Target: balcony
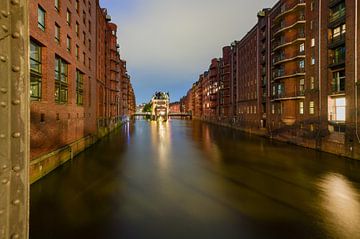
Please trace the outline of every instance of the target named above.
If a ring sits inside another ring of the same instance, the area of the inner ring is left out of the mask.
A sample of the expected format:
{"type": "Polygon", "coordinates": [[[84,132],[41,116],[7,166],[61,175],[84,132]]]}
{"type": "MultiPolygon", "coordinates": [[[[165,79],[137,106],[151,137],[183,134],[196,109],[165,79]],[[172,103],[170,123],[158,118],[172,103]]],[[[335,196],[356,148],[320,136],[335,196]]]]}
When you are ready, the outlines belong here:
{"type": "Polygon", "coordinates": [[[344,0],[329,0],[328,7],[331,8],[337,5],[338,3],[346,1],[344,0]]]}
{"type": "Polygon", "coordinates": [[[285,2],[281,8],[280,13],[275,17],[275,21],[288,14],[298,9],[298,8],[302,9],[301,8],[306,6],[305,0],[299,0],[291,4],[286,4],[285,2]]]}
{"type": "Polygon", "coordinates": [[[299,15],[296,21],[290,24],[280,24],[280,26],[276,29],[273,31],[276,32],[272,35],[275,36],[282,32],[293,28],[300,24],[304,24],[306,23],[305,18],[303,15],[299,15]]]}
{"type": "Polygon", "coordinates": [[[297,91],[293,91],[287,92],[286,91],[273,95],[272,94],[271,101],[277,101],[290,100],[303,99],[305,98],[304,93],[306,93],[302,90],[295,90],[297,91]]]}
{"type": "Polygon", "coordinates": [[[299,68],[295,70],[295,71],[287,73],[282,69],[278,70],[273,72],[273,81],[277,81],[275,80],[290,78],[300,76],[304,76],[305,74],[305,69],[303,68],[299,68]]]}
{"type": "Polygon", "coordinates": [[[340,34],[339,36],[333,37],[330,39],[329,38],[328,47],[331,49],[337,48],[338,47],[344,44],[345,44],[346,36],[345,32],[344,34],[340,34]]]}
{"type": "Polygon", "coordinates": [[[329,20],[329,27],[333,28],[343,23],[345,23],[346,13],[346,9],[344,8],[330,15],[329,20]]]}
{"type": "Polygon", "coordinates": [[[297,55],[290,57],[286,57],[283,55],[279,55],[274,57],[273,60],[273,64],[274,66],[287,62],[297,60],[300,58],[305,58],[305,54],[304,50],[303,52],[298,51],[297,55]]]}
{"type": "Polygon", "coordinates": [[[336,56],[330,57],[329,58],[329,67],[332,68],[339,67],[345,65],[345,54],[341,54],[336,56]]]}

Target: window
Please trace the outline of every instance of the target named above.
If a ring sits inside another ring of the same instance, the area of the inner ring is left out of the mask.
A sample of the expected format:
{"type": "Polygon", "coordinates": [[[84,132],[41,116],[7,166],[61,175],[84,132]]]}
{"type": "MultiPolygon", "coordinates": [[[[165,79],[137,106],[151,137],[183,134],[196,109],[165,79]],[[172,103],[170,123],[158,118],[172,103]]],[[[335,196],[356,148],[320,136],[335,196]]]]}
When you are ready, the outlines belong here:
{"type": "Polygon", "coordinates": [[[315,112],[315,108],[314,101],[310,101],[309,104],[309,114],[314,114],[315,112]]]}
{"type": "Polygon", "coordinates": [[[305,61],[304,60],[300,60],[299,62],[299,66],[300,70],[303,70],[305,66],[305,61]]]}
{"type": "Polygon", "coordinates": [[[76,22],[75,30],[76,32],[76,34],[79,38],[79,24],[80,23],[76,22]]]}
{"type": "Polygon", "coordinates": [[[89,56],[88,61],[88,66],[91,71],[91,58],[89,56]]]}
{"type": "Polygon", "coordinates": [[[86,54],[87,53],[83,52],[83,64],[86,65],[86,54]]]}
{"type": "Polygon", "coordinates": [[[55,58],[55,102],[60,104],[67,103],[68,99],[68,64],[61,58],[57,56],[55,58]]]}
{"type": "Polygon", "coordinates": [[[337,48],[333,51],[331,55],[332,55],[332,60],[331,64],[340,64],[344,62],[345,61],[346,49],[345,47],[341,47],[337,48]]]}
{"type": "Polygon", "coordinates": [[[329,120],[332,121],[345,121],[346,119],[346,101],[345,97],[342,97],[338,98],[329,98],[329,120]]]}
{"type": "Polygon", "coordinates": [[[83,87],[83,73],[78,70],[76,72],[76,101],[77,105],[83,105],[83,87]]]}
{"type": "Polygon", "coordinates": [[[71,24],[71,13],[68,9],[67,11],[67,16],[66,14],[67,23],[70,27],[71,24]]]}
{"type": "Polygon", "coordinates": [[[314,57],[312,57],[311,60],[311,65],[315,65],[316,61],[314,57]]]}
{"type": "Polygon", "coordinates": [[[75,56],[76,54],[76,59],[79,60],[79,47],[80,46],[76,45],[76,49],[75,56]]]}
{"type": "Polygon", "coordinates": [[[59,13],[60,9],[60,5],[59,1],[61,0],[55,0],[55,7],[56,11],[58,11],[59,13]]]}
{"type": "Polygon", "coordinates": [[[310,89],[315,89],[315,80],[313,76],[311,76],[310,79],[310,89]]]}
{"type": "Polygon", "coordinates": [[[299,88],[299,92],[300,90],[299,94],[302,95],[304,94],[305,88],[305,79],[300,79],[299,88]]]}
{"type": "Polygon", "coordinates": [[[312,38],[311,41],[311,47],[314,47],[315,45],[315,38],[312,38]]]}
{"type": "Polygon", "coordinates": [[[83,23],[86,24],[86,13],[87,12],[83,11],[83,23]]]}
{"type": "Polygon", "coordinates": [[[42,55],[42,51],[41,47],[37,44],[31,40],[30,45],[30,93],[31,99],[36,100],[42,99],[41,98],[41,93],[42,73],[42,61],[41,59],[42,55]]]}
{"type": "Polygon", "coordinates": [[[302,53],[305,51],[305,44],[303,43],[302,42],[299,46],[299,52],[302,53]]]}
{"type": "Polygon", "coordinates": [[[88,46],[90,53],[91,51],[91,46],[92,48],[91,43],[91,39],[89,39],[88,42],[88,46]]]}
{"type": "Polygon", "coordinates": [[[271,108],[272,114],[275,114],[275,105],[274,104],[270,105],[273,106],[271,108]]]}
{"type": "Polygon", "coordinates": [[[75,4],[75,8],[77,12],[78,13],[79,13],[80,5],[79,4],[79,0],[76,0],[75,4]]]}
{"type": "Polygon", "coordinates": [[[56,24],[55,25],[55,42],[59,44],[60,44],[60,26],[56,24]]]}
{"type": "Polygon", "coordinates": [[[83,42],[86,47],[86,34],[84,30],[83,35],[83,42]]]}
{"type": "Polygon", "coordinates": [[[304,102],[300,101],[302,102],[299,102],[299,114],[303,115],[304,113],[304,102]]]}
{"type": "Polygon", "coordinates": [[[91,16],[91,2],[89,0],[88,5],[89,16],[90,14],[91,16]]]}
{"type": "Polygon", "coordinates": [[[91,32],[91,21],[89,19],[88,24],[88,28],[90,34],[91,32]]]}
{"type": "Polygon", "coordinates": [[[44,9],[40,6],[38,6],[38,27],[43,31],[45,31],[45,17],[46,13],[44,9]]]}
{"type": "Polygon", "coordinates": [[[67,51],[70,52],[71,50],[71,39],[68,35],[67,37],[67,51]]]}
{"type": "Polygon", "coordinates": [[[333,92],[341,92],[345,91],[345,78],[346,80],[345,70],[339,70],[341,71],[333,72],[332,88],[333,92]]]}

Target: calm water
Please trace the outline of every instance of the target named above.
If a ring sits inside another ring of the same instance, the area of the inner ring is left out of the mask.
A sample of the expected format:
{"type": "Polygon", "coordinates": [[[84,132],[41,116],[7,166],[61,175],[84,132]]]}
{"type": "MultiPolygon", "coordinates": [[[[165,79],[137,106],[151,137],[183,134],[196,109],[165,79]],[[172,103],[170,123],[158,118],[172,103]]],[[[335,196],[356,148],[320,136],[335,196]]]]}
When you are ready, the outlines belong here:
{"type": "Polygon", "coordinates": [[[114,238],[164,238],[168,239],[181,238],[222,238],[360,238],[360,164],[331,155],[246,135],[224,128],[199,122],[173,120],[167,123],[138,121],[123,128],[40,181],[31,187],[31,214],[30,221],[31,239],[114,238]]]}

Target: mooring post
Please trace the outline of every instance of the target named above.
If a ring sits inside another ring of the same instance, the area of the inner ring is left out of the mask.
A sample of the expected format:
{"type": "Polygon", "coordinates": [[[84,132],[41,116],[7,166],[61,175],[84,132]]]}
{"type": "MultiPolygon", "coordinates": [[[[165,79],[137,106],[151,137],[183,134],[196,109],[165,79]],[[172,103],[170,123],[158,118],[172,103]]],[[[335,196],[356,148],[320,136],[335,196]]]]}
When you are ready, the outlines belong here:
{"type": "Polygon", "coordinates": [[[30,126],[29,113],[30,109],[29,88],[29,58],[28,54],[29,42],[28,13],[28,0],[1,0],[0,5],[0,114],[0,219],[0,239],[17,238],[28,238],[29,224],[29,168],[30,126]]]}

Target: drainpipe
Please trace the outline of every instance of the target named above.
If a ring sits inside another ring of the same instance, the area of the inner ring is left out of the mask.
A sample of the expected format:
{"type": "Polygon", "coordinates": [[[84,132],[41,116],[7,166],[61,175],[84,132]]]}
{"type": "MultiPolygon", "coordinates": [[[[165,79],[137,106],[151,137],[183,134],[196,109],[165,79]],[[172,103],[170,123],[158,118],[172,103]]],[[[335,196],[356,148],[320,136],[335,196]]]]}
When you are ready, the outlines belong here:
{"type": "MultiPolygon", "coordinates": [[[[320,130],[321,132],[322,122],[322,98],[321,85],[322,79],[321,81],[322,76],[321,71],[321,63],[322,65],[321,56],[321,40],[322,18],[322,0],[319,0],[319,17],[318,22],[319,20],[318,33],[318,40],[319,42],[318,47],[318,51],[319,57],[318,55],[319,62],[318,73],[318,77],[319,97],[319,121],[318,138],[315,140],[319,141],[320,138],[321,140],[320,130]]],[[[320,144],[317,146],[320,147],[320,144]]]]}
{"type": "Polygon", "coordinates": [[[358,1],[356,0],[355,3],[355,69],[354,73],[355,77],[355,126],[356,136],[359,143],[360,143],[360,140],[358,128],[358,86],[358,58],[357,60],[358,54],[358,1]]]}

